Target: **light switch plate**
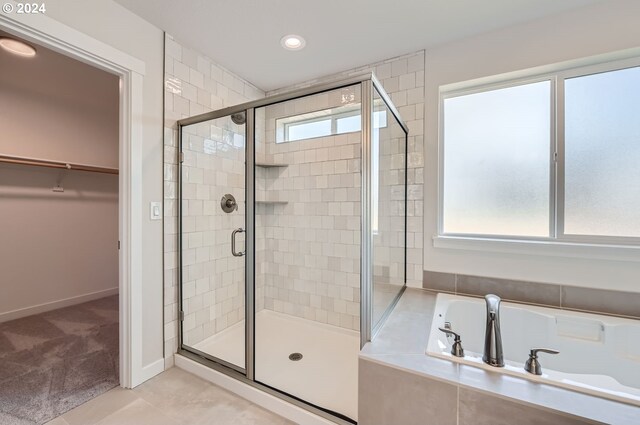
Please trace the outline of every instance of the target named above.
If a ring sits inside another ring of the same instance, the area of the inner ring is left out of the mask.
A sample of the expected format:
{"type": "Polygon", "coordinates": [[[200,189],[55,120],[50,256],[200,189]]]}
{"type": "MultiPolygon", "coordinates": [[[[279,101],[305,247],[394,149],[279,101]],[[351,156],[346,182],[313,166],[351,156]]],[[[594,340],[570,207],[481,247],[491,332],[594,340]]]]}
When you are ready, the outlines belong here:
{"type": "Polygon", "coordinates": [[[150,202],[150,219],[153,220],[161,220],[162,216],[162,207],[161,202],[150,202]]]}

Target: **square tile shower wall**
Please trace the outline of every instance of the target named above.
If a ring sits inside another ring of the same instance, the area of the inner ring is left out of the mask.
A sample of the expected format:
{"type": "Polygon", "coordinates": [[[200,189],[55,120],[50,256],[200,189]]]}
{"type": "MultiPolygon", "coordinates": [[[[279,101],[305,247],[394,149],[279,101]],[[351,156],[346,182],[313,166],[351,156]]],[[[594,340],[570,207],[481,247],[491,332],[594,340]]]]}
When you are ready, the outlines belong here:
{"type": "MultiPolygon", "coordinates": [[[[423,220],[424,148],[424,84],[425,76],[424,72],[425,54],[423,50],[415,53],[391,59],[324,77],[276,90],[266,93],[269,96],[297,88],[307,87],[318,84],[342,79],[365,72],[374,72],[384,88],[391,98],[409,129],[408,143],[407,206],[407,285],[418,288],[422,286],[423,262],[423,220]]],[[[381,163],[385,160],[381,156],[381,163]]]]}
{"type": "MultiPolygon", "coordinates": [[[[350,135],[331,136],[301,149],[287,168],[256,167],[256,196],[260,202],[282,198],[282,204],[262,202],[256,206],[256,309],[268,308],[326,323],[357,329],[359,325],[359,270],[352,265],[359,264],[360,136],[350,135]],[[303,267],[292,263],[298,253],[290,253],[289,241],[296,241],[285,216],[304,221],[308,199],[298,201],[296,197],[316,192],[322,199],[323,189],[327,208],[332,204],[332,212],[320,219],[320,225],[315,231],[322,230],[323,237],[333,234],[340,235],[340,240],[317,241],[309,247],[312,253],[306,256],[308,261],[322,253],[322,244],[332,244],[347,255],[345,262],[326,264],[309,262],[303,267]],[[324,178],[335,174],[354,175],[354,186],[324,187],[324,178]],[[346,157],[324,157],[325,153],[336,155],[334,148],[324,147],[320,143],[341,145],[346,157]],[[316,163],[327,163],[326,168],[316,175],[300,175],[301,170],[312,167],[318,172],[316,163]],[[326,286],[312,287],[329,279],[333,271],[340,275],[326,286]],[[280,184],[294,184],[284,191],[275,189],[280,184]],[[280,216],[287,206],[293,209],[292,215],[280,216]],[[348,201],[344,211],[335,209],[343,201],[348,201]],[[277,232],[285,234],[290,240],[281,242],[277,232]],[[347,152],[348,147],[357,149],[357,157],[347,152]],[[293,197],[284,199],[287,190],[291,190],[293,197]],[[288,283],[281,278],[294,276],[288,283]],[[355,215],[345,214],[350,207],[355,215]],[[349,168],[343,172],[344,160],[349,168]],[[346,285],[342,273],[347,275],[346,285]],[[333,218],[333,228],[328,226],[333,218]]],[[[165,51],[165,153],[164,158],[165,204],[165,313],[165,349],[167,365],[171,364],[178,345],[177,206],[177,143],[176,120],[186,117],[263,97],[263,92],[196,52],[182,46],[167,35],[165,51]]],[[[408,284],[420,287],[422,276],[423,153],[424,71],[424,52],[419,52],[275,91],[269,94],[343,78],[363,72],[375,71],[409,128],[408,183],[408,284]]],[[[193,338],[222,327],[226,316],[227,325],[240,317],[241,312],[233,309],[235,288],[226,287],[217,297],[210,279],[208,292],[201,282],[202,308],[199,299],[193,299],[191,307],[197,312],[189,324],[196,323],[193,338]]],[[[256,110],[256,162],[283,162],[288,148],[276,147],[275,140],[268,142],[266,107],[256,110]]],[[[205,174],[218,167],[210,161],[208,165],[198,168],[197,158],[193,175],[189,175],[189,183],[195,186],[195,201],[201,200],[203,214],[206,202],[216,202],[217,194],[211,194],[211,183],[205,184],[205,174]],[[209,199],[197,199],[207,193],[208,186],[209,199]]],[[[199,246],[199,236],[191,236],[197,261],[200,250],[203,272],[215,258],[215,248],[204,246],[206,233],[202,233],[203,246],[199,246]],[[210,261],[202,259],[208,249],[210,261]]],[[[384,168],[386,152],[381,152],[380,180],[390,184],[403,176],[384,168]]],[[[375,273],[383,277],[393,272],[383,269],[385,261],[381,252],[381,268],[375,273]]],[[[197,296],[199,266],[193,268],[197,296]]],[[[199,230],[196,218],[196,232],[215,232],[215,229],[199,230]]],[[[389,206],[388,214],[394,214],[395,207],[389,206]]],[[[381,203],[384,196],[392,197],[393,193],[381,194],[381,203]]],[[[199,202],[194,202],[195,212],[199,207],[199,202]]],[[[229,232],[237,223],[230,223],[229,232]]],[[[223,274],[231,269],[221,269],[223,274]]]]}
{"type": "Polygon", "coordinates": [[[373,120],[379,124],[374,126],[372,133],[372,181],[373,273],[373,289],[372,312],[373,325],[377,324],[403,285],[404,272],[405,218],[405,167],[406,161],[405,140],[405,132],[378,96],[374,94],[374,107],[376,115],[385,112],[386,120],[373,120]]]}
{"type": "Polygon", "coordinates": [[[257,134],[264,133],[263,155],[266,163],[285,165],[280,167],[257,167],[256,212],[257,230],[257,287],[264,285],[264,308],[294,316],[355,330],[359,330],[360,290],[360,179],[361,131],[329,136],[276,143],[277,119],[349,105],[357,109],[360,105],[360,87],[355,86],[261,108],[266,115],[264,127],[258,127],[257,134]]]}
{"type": "Polygon", "coordinates": [[[244,318],[244,286],[245,264],[244,257],[239,258],[231,256],[230,230],[245,227],[245,143],[244,126],[237,126],[228,117],[186,127],[183,132],[183,150],[184,154],[182,194],[183,270],[183,295],[185,317],[183,327],[185,344],[192,346],[238,322],[244,318]],[[238,206],[237,212],[225,213],[220,206],[220,200],[226,193],[233,194],[238,206]]]}
{"type": "MultiPolygon", "coordinates": [[[[185,319],[185,329],[189,329],[185,336],[192,343],[243,319],[244,311],[237,306],[241,301],[239,295],[244,293],[244,272],[241,261],[228,262],[230,231],[234,228],[243,226],[241,217],[239,223],[231,222],[244,213],[244,141],[222,126],[209,126],[205,129],[202,123],[195,135],[185,138],[185,201],[183,205],[186,215],[183,223],[185,234],[185,292],[189,314],[185,319]],[[240,208],[233,219],[220,217],[219,199],[226,193],[234,193],[238,198],[240,208]]],[[[164,285],[165,351],[168,365],[172,362],[178,343],[178,266],[177,151],[178,145],[176,121],[183,118],[264,97],[263,92],[199,53],[182,46],[167,34],[165,48],[165,113],[164,196],[165,226],[164,285]]]]}

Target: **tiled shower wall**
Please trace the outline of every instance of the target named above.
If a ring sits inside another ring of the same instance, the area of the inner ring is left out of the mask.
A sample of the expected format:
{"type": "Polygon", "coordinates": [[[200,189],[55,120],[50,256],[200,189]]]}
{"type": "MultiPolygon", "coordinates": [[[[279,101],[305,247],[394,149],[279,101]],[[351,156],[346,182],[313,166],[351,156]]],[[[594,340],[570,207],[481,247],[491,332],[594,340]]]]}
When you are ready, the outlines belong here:
{"type": "MultiPolygon", "coordinates": [[[[194,139],[185,140],[185,195],[190,198],[183,205],[188,216],[184,219],[185,243],[185,289],[186,307],[189,313],[184,322],[193,343],[213,332],[218,331],[240,319],[239,296],[244,290],[243,261],[227,262],[230,232],[238,223],[226,223],[224,230],[219,216],[206,217],[220,212],[219,200],[227,191],[226,187],[234,187],[239,197],[239,207],[243,209],[244,183],[237,175],[242,168],[244,141],[230,133],[232,139],[225,140],[219,132],[226,131],[220,126],[202,126],[194,139]]],[[[186,117],[263,97],[265,93],[196,52],[181,45],[170,36],[166,36],[165,59],[165,101],[164,208],[165,214],[164,265],[165,269],[164,286],[165,353],[168,365],[173,361],[171,354],[176,352],[178,341],[178,316],[177,187],[177,120],[186,117]]],[[[241,210],[233,214],[241,218],[241,210]]]]}
{"type": "Polygon", "coordinates": [[[404,274],[405,180],[405,164],[406,160],[405,143],[405,132],[382,101],[375,95],[374,100],[374,111],[385,111],[387,120],[386,125],[374,126],[372,134],[372,199],[373,203],[372,216],[373,238],[373,290],[372,315],[374,327],[381,318],[399,291],[403,283],[404,274]]]}
{"type": "Polygon", "coordinates": [[[257,286],[264,284],[264,308],[270,310],[354,330],[359,330],[360,288],[360,178],[361,132],[276,143],[276,119],[351,104],[360,106],[360,86],[354,86],[265,107],[266,119],[264,153],[265,163],[286,164],[282,167],[258,167],[256,199],[261,201],[256,210],[257,230],[257,286]]]}
{"type": "Polygon", "coordinates": [[[267,93],[268,96],[297,88],[307,87],[321,83],[338,80],[366,72],[374,72],[389,95],[409,129],[408,146],[408,164],[407,251],[407,285],[415,287],[422,287],[423,261],[423,218],[424,148],[424,69],[425,57],[424,50],[416,53],[395,58],[376,63],[273,91],[267,93]]]}
{"type": "MultiPolygon", "coordinates": [[[[279,242],[276,232],[290,232],[288,223],[279,219],[277,212],[287,204],[262,204],[256,207],[257,238],[256,299],[258,310],[265,307],[311,319],[355,329],[359,326],[359,290],[355,290],[359,282],[358,269],[352,264],[359,263],[359,208],[360,192],[359,180],[354,187],[337,187],[332,195],[335,199],[332,213],[343,198],[348,201],[344,211],[334,217],[338,222],[341,245],[349,246],[340,231],[352,232],[354,245],[344,250],[349,261],[327,264],[323,283],[322,270],[307,262],[304,268],[289,268],[292,255],[284,254],[265,266],[267,243],[285,247],[288,242],[279,242]],[[294,277],[293,290],[287,293],[280,278],[290,272],[294,277]],[[313,285],[324,285],[313,296],[308,292],[308,306],[304,289],[313,285]],[[331,282],[332,290],[328,287],[331,271],[341,274],[331,282]],[[349,217],[345,214],[350,207],[356,215],[349,217]]],[[[263,92],[193,50],[186,48],[167,35],[165,71],[165,164],[164,169],[165,191],[165,351],[169,365],[177,348],[178,305],[177,274],[177,145],[176,120],[181,118],[263,97],[263,92]]],[[[410,128],[408,166],[408,261],[407,278],[410,285],[421,286],[422,260],[423,111],[424,51],[297,85],[302,87],[370,71],[375,72],[410,128]]],[[[241,288],[228,287],[222,291],[209,281],[209,285],[201,281],[201,309],[199,299],[193,299],[191,307],[195,313],[188,326],[195,324],[194,338],[218,330],[240,318],[240,312],[233,307],[241,288]]],[[[310,156],[298,163],[300,156],[290,164],[292,174],[288,184],[296,185],[296,173],[315,162],[331,162],[328,157],[323,161],[324,147],[303,147],[310,156]]],[[[257,168],[257,191],[270,185],[280,173],[291,173],[284,168],[257,168]]],[[[213,245],[206,247],[203,233],[203,246],[199,246],[199,236],[192,236],[197,264],[199,249],[204,270],[216,255],[213,245]],[[208,249],[209,260],[203,259],[208,249]]],[[[334,169],[342,170],[345,160],[348,168],[344,175],[351,173],[359,179],[359,158],[347,156],[343,158],[334,157],[334,169]]],[[[283,160],[284,156],[267,157],[268,151],[262,142],[266,134],[256,131],[256,161],[283,160]]],[[[347,146],[360,144],[360,135],[353,133],[349,135],[331,136],[326,143],[347,146]]],[[[201,199],[203,211],[219,201],[217,193],[212,193],[209,186],[209,199],[201,199]]],[[[206,176],[219,167],[210,162],[199,168],[196,158],[195,169],[202,168],[202,185],[206,176]]],[[[256,118],[257,128],[266,128],[265,110],[258,109],[256,118]]],[[[196,170],[189,183],[196,185],[195,196],[197,201],[200,170],[196,170]]],[[[198,271],[198,266],[194,268],[195,295],[198,295],[198,271]]],[[[215,229],[198,227],[197,220],[195,232],[215,232],[215,229]]],[[[314,230],[327,230],[329,218],[325,218],[325,224],[314,230]]],[[[308,260],[317,255],[318,244],[314,246],[308,260]]],[[[268,196],[285,196],[279,191],[273,191],[268,196]]],[[[199,196],[205,196],[207,190],[201,187],[199,196]]],[[[327,149],[327,154],[335,155],[333,149],[327,149]]],[[[234,274],[229,268],[221,272],[234,274]]],[[[285,91],[296,87],[288,87],[278,91],[285,91]]],[[[318,187],[313,190],[330,189],[318,187]]],[[[295,210],[295,200],[291,206],[295,210]]]]}
{"type": "MultiPolygon", "coordinates": [[[[245,227],[245,125],[237,125],[228,117],[196,124],[184,128],[183,135],[184,160],[182,170],[183,182],[182,187],[183,277],[184,343],[192,346],[238,322],[244,318],[245,280],[244,258],[231,256],[231,230],[245,227]],[[235,197],[239,209],[226,214],[220,207],[220,200],[227,192],[235,197]]],[[[238,251],[243,244],[239,242],[238,251]]]]}

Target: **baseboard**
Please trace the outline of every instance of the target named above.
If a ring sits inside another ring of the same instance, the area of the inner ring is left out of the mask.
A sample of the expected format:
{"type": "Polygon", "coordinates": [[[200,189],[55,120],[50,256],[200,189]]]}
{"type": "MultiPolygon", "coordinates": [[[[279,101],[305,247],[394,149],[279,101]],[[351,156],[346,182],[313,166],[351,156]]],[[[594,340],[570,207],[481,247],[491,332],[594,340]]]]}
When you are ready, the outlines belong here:
{"type": "Polygon", "coordinates": [[[240,381],[178,354],[175,354],[175,365],[180,368],[236,394],[270,411],[294,422],[298,424],[307,425],[335,425],[335,423],[312,413],[265,392],[244,383],[240,381]]]}
{"type": "Polygon", "coordinates": [[[120,288],[116,287],[105,290],[77,296],[50,302],[2,313],[0,313],[0,323],[20,318],[53,310],[90,301],[109,296],[118,294],[120,288]]]}

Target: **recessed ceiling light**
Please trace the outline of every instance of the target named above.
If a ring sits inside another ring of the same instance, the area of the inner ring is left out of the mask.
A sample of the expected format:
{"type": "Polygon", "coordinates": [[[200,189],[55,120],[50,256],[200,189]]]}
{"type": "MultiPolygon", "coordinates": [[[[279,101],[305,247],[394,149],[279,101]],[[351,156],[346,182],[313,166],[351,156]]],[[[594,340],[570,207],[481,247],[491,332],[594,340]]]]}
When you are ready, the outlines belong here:
{"type": "Polygon", "coordinates": [[[11,38],[7,37],[0,37],[0,47],[7,51],[20,56],[27,57],[32,57],[36,55],[36,49],[28,44],[16,39],[11,38]]]}
{"type": "Polygon", "coordinates": [[[303,37],[294,34],[290,34],[285,36],[281,38],[281,43],[282,47],[288,50],[300,50],[305,47],[306,43],[303,37]]]}

